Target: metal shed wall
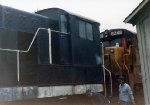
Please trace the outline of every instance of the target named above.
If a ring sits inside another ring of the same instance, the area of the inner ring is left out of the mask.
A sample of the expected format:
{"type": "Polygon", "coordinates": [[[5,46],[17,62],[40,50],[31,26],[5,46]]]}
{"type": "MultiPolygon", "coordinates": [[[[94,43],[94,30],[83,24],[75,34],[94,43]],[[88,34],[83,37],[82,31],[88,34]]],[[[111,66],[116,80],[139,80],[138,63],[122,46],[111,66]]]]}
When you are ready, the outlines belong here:
{"type": "Polygon", "coordinates": [[[143,81],[144,97],[145,101],[145,105],[150,105],[150,90],[149,92],[150,86],[150,29],[149,31],[150,25],[150,17],[147,13],[147,16],[143,16],[146,17],[142,19],[136,24],[138,35],[138,42],[140,54],[141,66],[142,77],[143,81]]]}
{"type": "Polygon", "coordinates": [[[149,30],[150,26],[150,7],[149,9],[150,5],[150,0],[143,0],[135,10],[133,10],[133,12],[123,21],[126,23],[131,23],[132,25],[136,25],[137,31],[139,51],[140,53],[141,69],[142,75],[143,87],[144,95],[145,105],[150,105],[150,90],[149,92],[150,86],[150,28],[149,30]]]}

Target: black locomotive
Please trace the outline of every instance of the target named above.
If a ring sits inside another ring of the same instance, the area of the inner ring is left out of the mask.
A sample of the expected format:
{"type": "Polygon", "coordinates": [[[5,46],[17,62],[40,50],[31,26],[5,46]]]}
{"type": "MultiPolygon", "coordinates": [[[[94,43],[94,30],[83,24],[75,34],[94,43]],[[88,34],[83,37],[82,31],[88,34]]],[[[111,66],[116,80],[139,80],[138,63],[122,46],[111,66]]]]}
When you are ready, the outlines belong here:
{"type": "Polygon", "coordinates": [[[101,50],[99,35],[99,23],[90,19],[70,13],[58,8],[52,8],[39,11],[33,14],[8,7],[4,6],[0,6],[0,87],[23,86],[46,86],[71,85],[94,84],[99,84],[103,83],[103,73],[101,67],[101,55],[100,48],[101,50]]]}

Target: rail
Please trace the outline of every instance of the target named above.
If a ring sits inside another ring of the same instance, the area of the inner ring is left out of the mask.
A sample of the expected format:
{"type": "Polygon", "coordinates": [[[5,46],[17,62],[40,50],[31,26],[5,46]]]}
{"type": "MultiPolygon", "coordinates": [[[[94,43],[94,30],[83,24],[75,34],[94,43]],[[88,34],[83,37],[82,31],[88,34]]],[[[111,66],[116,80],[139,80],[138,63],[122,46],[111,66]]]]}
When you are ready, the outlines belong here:
{"type": "Polygon", "coordinates": [[[126,64],[124,64],[125,67],[129,75],[129,70],[126,64]]]}
{"type": "Polygon", "coordinates": [[[122,75],[122,71],[121,67],[115,58],[114,56],[113,58],[118,67],[120,71],[121,76],[122,75]]]}
{"type": "Polygon", "coordinates": [[[10,49],[6,49],[0,48],[1,51],[7,51],[18,52],[16,51],[23,52],[29,52],[30,49],[37,35],[40,30],[47,30],[50,36],[52,31],[53,32],[64,34],[68,34],[70,33],[66,33],[58,31],[52,30],[50,28],[46,29],[48,28],[38,28],[29,46],[27,50],[18,50],[10,49]]]}
{"type": "MultiPolygon", "coordinates": [[[[19,54],[20,52],[25,53],[29,52],[32,46],[34,41],[35,41],[35,39],[37,36],[39,31],[42,30],[47,30],[48,31],[49,39],[50,40],[51,40],[51,36],[51,32],[54,32],[64,34],[68,34],[69,36],[69,33],[62,32],[58,31],[52,30],[49,28],[38,28],[37,31],[36,31],[34,36],[32,40],[29,45],[29,46],[27,50],[20,50],[8,49],[0,48],[0,51],[5,51],[16,52],[17,54],[17,80],[19,83],[20,79],[20,68],[19,70],[20,66],[19,59],[19,54]]],[[[50,55],[50,59],[49,57],[50,61],[50,63],[52,63],[52,59],[50,55]]],[[[51,49],[50,47],[49,52],[51,55],[51,49]]],[[[50,42],[49,40],[49,45],[51,45],[51,41],[50,42]]]]}
{"type": "Polygon", "coordinates": [[[106,81],[105,74],[106,76],[105,70],[109,73],[110,77],[111,89],[111,93],[110,97],[112,97],[113,93],[112,88],[112,76],[110,70],[105,67],[104,60],[104,47],[102,42],[101,41],[102,47],[102,64],[104,76],[104,84],[105,96],[107,95],[106,85],[106,81]]]}
{"type": "Polygon", "coordinates": [[[129,71],[130,71],[126,64],[125,60],[126,56],[125,58],[126,54],[124,54],[124,61],[123,59],[124,63],[125,64],[123,64],[126,70],[127,70],[128,75],[129,77],[129,71]]]}
{"type": "MultiPolygon", "coordinates": [[[[128,56],[129,54],[131,57],[131,63],[132,61],[131,65],[134,65],[133,57],[135,53],[136,54],[134,51],[136,51],[136,47],[134,45],[130,45],[129,48],[128,56]]],[[[128,73],[128,75],[129,76],[129,71],[130,71],[126,65],[125,62],[125,60],[124,61],[124,65],[128,73]]],[[[130,76],[129,78],[128,76],[128,78],[130,84],[130,76]]],[[[124,59],[126,58],[124,54],[124,59]]],[[[130,68],[133,70],[135,68],[130,68]]]]}

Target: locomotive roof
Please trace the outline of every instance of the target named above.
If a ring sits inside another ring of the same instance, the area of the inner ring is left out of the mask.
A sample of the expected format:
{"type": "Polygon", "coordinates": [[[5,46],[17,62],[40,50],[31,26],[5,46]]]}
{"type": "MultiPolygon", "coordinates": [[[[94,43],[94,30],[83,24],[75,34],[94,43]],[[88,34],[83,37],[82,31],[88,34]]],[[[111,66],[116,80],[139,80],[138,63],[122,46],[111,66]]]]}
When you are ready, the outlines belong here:
{"type": "Polygon", "coordinates": [[[122,30],[133,34],[137,34],[136,33],[130,30],[125,29],[121,28],[117,28],[119,29],[110,29],[110,31],[118,30],[122,30]]]}
{"type": "Polygon", "coordinates": [[[31,15],[34,15],[40,17],[47,18],[48,20],[48,17],[38,14],[25,11],[11,7],[2,5],[0,5],[0,7],[8,9],[16,10],[16,11],[24,13],[31,15]]]}
{"type": "MultiPolygon", "coordinates": [[[[121,29],[114,29],[106,30],[100,33],[100,39],[103,39],[109,40],[111,36],[112,37],[118,38],[123,36],[124,37],[131,37],[135,35],[136,35],[136,33],[128,30],[127,29],[123,29],[119,28],[121,29]]],[[[106,40],[104,40],[104,41],[105,41],[106,40]]]]}
{"type": "Polygon", "coordinates": [[[98,21],[91,19],[81,15],[73,13],[69,11],[64,10],[59,8],[49,8],[45,9],[37,11],[38,12],[40,12],[48,10],[53,10],[62,11],[74,16],[77,16],[79,18],[88,20],[92,22],[99,23],[100,24],[98,21]]]}
{"type": "Polygon", "coordinates": [[[111,31],[109,32],[114,31],[121,30],[129,33],[136,34],[135,32],[125,29],[121,28],[116,28],[118,29],[114,29],[106,30],[100,33],[105,33],[107,31],[111,31]]]}

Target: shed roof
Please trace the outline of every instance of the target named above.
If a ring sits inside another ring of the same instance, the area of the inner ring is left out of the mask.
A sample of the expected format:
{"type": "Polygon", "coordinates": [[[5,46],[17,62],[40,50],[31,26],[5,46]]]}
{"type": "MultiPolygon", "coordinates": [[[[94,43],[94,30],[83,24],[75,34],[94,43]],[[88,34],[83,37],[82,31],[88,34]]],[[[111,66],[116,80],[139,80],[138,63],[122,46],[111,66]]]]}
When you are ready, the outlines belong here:
{"type": "Polygon", "coordinates": [[[147,7],[146,6],[150,1],[148,0],[144,0],[131,12],[133,13],[128,14],[130,15],[126,17],[124,21],[126,23],[130,23],[134,25],[136,24],[137,17],[141,15],[143,13],[142,10],[147,7]]]}

